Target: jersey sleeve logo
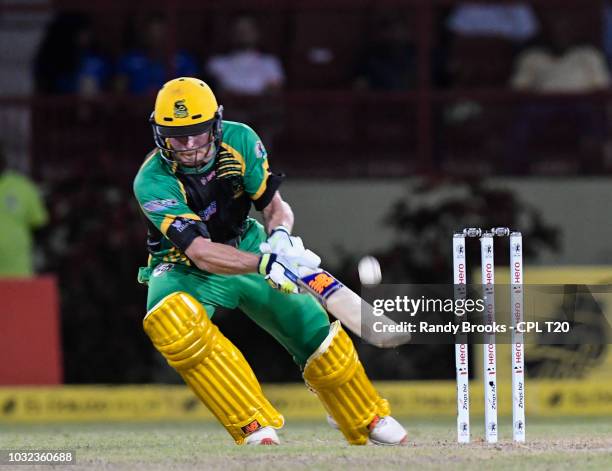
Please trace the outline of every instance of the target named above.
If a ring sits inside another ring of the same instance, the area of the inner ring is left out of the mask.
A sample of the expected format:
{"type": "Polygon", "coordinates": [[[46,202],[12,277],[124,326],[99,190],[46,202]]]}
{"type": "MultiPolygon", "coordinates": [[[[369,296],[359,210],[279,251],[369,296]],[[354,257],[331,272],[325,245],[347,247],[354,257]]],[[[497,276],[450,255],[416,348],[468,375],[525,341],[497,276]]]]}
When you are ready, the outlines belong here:
{"type": "Polygon", "coordinates": [[[165,199],[163,200],[155,200],[147,202],[143,204],[143,208],[148,212],[160,212],[170,208],[178,206],[179,202],[175,199],[165,199]]]}
{"type": "Polygon", "coordinates": [[[266,158],[267,154],[267,152],[262,142],[258,140],[255,144],[255,152],[256,158],[261,159],[266,158]]]}
{"type": "Polygon", "coordinates": [[[196,223],[196,221],[190,219],[180,218],[176,218],[174,222],[170,225],[178,232],[181,233],[188,227],[196,223]]]}
{"type": "Polygon", "coordinates": [[[179,100],[174,102],[174,117],[179,118],[183,118],[188,117],[189,113],[187,107],[185,103],[185,100],[179,100]]]}

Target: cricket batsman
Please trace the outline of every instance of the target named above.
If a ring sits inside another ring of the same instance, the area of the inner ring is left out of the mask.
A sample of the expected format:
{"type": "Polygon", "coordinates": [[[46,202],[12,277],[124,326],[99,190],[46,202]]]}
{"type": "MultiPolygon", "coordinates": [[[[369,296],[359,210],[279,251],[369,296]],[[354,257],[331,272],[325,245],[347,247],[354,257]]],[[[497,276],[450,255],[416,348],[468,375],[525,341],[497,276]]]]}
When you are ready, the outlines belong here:
{"type": "Polygon", "coordinates": [[[366,375],[351,340],[338,322],[330,324],[326,311],[309,294],[300,294],[298,286],[285,275],[286,269],[295,273],[319,267],[320,258],[304,247],[300,238],[291,235],[294,218],[292,211],[278,191],[283,177],[270,171],[265,147],[255,132],[245,124],[222,120],[222,109],[208,85],[197,78],[182,77],[169,81],[159,90],[150,120],[156,148],[147,156],[134,181],[134,192],[148,223],[148,266],[139,270],[139,281],[148,285],[147,313],[143,322],[144,330],[159,351],[238,444],[280,444],[276,431],[284,425],[284,418],[266,398],[251,368],[241,353],[215,326],[213,318],[216,307],[238,308],[285,347],[302,370],[306,385],[319,397],[330,417],[330,422],[338,427],[350,444],[405,444],[407,431],[390,415],[389,403],[379,395],[366,375]],[[248,216],[251,205],[262,212],[264,226],[248,216]]]}

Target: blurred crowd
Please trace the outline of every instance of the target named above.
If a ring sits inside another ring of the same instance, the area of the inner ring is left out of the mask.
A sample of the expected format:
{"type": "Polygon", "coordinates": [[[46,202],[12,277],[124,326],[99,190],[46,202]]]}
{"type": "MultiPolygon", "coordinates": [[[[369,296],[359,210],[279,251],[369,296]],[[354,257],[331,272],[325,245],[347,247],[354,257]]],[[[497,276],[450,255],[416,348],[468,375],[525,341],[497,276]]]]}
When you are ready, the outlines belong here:
{"type": "MultiPolygon", "coordinates": [[[[117,31],[108,31],[107,19],[81,13],[60,12],[50,24],[36,57],[34,72],[37,89],[39,93],[92,95],[103,92],[122,92],[132,94],[152,94],[171,76],[199,76],[211,82],[218,90],[233,94],[256,95],[275,92],[283,88],[299,89],[324,88],[332,89],[411,90],[418,86],[418,23],[420,19],[414,9],[383,10],[372,11],[286,11],[241,13],[220,15],[205,10],[187,25],[182,17],[172,23],[162,12],[128,17],[117,31]]],[[[605,1],[603,12],[596,1],[576,8],[546,6],[545,2],[532,6],[524,2],[466,2],[434,9],[434,36],[431,40],[431,80],[438,87],[507,87],[538,92],[591,91],[606,88],[610,81],[608,65],[612,60],[612,6],[605,1]]]]}
{"type": "Polygon", "coordinates": [[[104,92],[116,92],[134,95],[153,94],[172,76],[204,76],[218,90],[241,94],[259,94],[271,92],[284,86],[285,77],[281,62],[274,55],[262,53],[259,49],[259,28],[254,18],[247,16],[239,16],[231,26],[227,37],[232,38],[227,54],[213,55],[203,62],[194,52],[183,49],[173,49],[169,35],[167,19],[161,14],[154,14],[130,21],[124,35],[124,48],[113,57],[96,33],[97,29],[93,18],[81,13],[64,13],[58,15],[50,25],[36,58],[34,73],[38,92],[48,94],[74,94],[89,96],[104,92]]]}
{"type": "Polygon", "coordinates": [[[431,18],[423,17],[423,10],[410,5],[393,9],[374,6],[342,9],[209,10],[119,15],[66,12],[57,14],[44,36],[34,62],[33,74],[39,96],[84,97],[90,104],[44,107],[41,114],[53,113],[54,127],[46,122],[34,127],[39,134],[61,135],[66,126],[82,129],[70,142],[72,148],[105,142],[133,171],[147,144],[149,132],[142,116],[150,110],[155,92],[169,78],[182,75],[199,77],[210,83],[225,107],[226,119],[250,122],[288,173],[323,176],[343,171],[360,176],[439,171],[461,175],[475,169],[481,174],[592,174],[612,171],[612,145],[608,145],[607,105],[593,95],[609,90],[612,59],[612,2],[589,1],[578,4],[551,5],[546,2],[443,2],[430,8],[431,18]],[[131,138],[118,143],[123,129],[131,129],[131,138]],[[431,118],[430,131],[421,122],[431,118]],[[360,120],[362,114],[377,119],[360,120]],[[376,157],[381,166],[369,163],[376,157]]]}

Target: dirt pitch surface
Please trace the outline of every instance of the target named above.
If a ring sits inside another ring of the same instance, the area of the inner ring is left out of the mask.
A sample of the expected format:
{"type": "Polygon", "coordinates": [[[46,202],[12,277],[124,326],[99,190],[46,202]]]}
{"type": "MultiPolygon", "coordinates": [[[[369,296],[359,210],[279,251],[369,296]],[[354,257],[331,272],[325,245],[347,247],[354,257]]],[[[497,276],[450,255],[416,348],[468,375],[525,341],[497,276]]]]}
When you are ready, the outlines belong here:
{"type": "MultiPolygon", "coordinates": [[[[352,469],[415,469],[472,470],[476,469],[557,470],[597,470],[612,469],[612,418],[528,420],[526,445],[514,445],[510,438],[510,424],[505,420],[500,422],[501,442],[495,445],[483,443],[481,420],[474,421],[472,444],[459,446],[455,441],[453,420],[420,421],[402,420],[409,430],[410,444],[403,447],[347,446],[337,431],[330,429],[323,420],[317,423],[289,422],[281,432],[282,446],[237,447],[218,425],[211,423],[145,423],[68,424],[1,426],[0,431],[0,448],[68,449],[76,452],[77,464],[67,466],[11,466],[18,471],[29,469],[101,470],[236,470],[306,469],[327,470],[352,469]]],[[[0,465],[0,471],[9,467],[0,465]]]]}

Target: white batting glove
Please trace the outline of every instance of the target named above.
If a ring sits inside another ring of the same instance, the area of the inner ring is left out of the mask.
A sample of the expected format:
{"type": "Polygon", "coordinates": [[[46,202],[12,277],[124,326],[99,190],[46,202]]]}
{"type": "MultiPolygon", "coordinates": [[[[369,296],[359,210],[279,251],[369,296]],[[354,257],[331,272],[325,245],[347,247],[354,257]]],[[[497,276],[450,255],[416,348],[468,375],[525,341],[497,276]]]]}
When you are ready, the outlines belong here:
{"type": "MultiPolygon", "coordinates": [[[[304,276],[304,273],[310,273],[314,270],[318,269],[321,263],[321,258],[315,253],[308,249],[304,249],[303,244],[299,247],[295,247],[292,249],[286,251],[281,255],[286,258],[294,265],[296,270],[295,273],[300,276],[304,276]]],[[[301,238],[297,238],[301,242],[301,238]]]]}
{"type": "Polygon", "coordinates": [[[260,244],[260,251],[263,253],[273,253],[280,254],[293,247],[295,242],[296,237],[292,237],[288,229],[281,225],[273,229],[266,241],[260,244]]]}
{"type": "MultiPolygon", "coordinates": [[[[290,236],[288,230],[283,226],[279,226],[272,231],[267,241],[260,244],[260,250],[262,254],[275,254],[286,257],[291,263],[312,269],[318,268],[321,262],[320,257],[309,249],[305,249],[302,239],[299,237],[290,236]]],[[[299,274],[299,269],[294,272],[299,274]]]]}
{"type": "Polygon", "coordinates": [[[274,288],[286,293],[298,293],[302,292],[297,281],[299,277],[305,276],[316,270],[321,262],[320,257],[310,250],[305,250],[301,244],[301,247],[295,247],[284,254],[278,254],[272,253],[266,254],[262,254],[259,261],[258,270],[260,274],[264,275],[269,284],[274,288]]]}
{"type": "Polygon", "coordinates": [[[258,272],[263,275],[270,286],[283,292],[289,294],[296,294],[300,292],[297,282],[297,274],[299,271],[299,267],[284,256],[272,253],[261,255],[258,266],[258,272]]]}

